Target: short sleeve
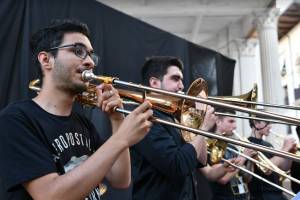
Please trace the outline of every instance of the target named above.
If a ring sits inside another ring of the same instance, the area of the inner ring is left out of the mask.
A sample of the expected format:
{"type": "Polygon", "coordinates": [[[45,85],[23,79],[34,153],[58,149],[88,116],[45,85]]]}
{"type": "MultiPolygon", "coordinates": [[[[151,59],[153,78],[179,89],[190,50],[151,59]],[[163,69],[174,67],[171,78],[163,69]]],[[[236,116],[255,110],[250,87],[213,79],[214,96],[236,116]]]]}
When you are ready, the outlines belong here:
{"type": "Polygon", "coordinates": [[[28,120],[26,121],[25,117],[18,115],[10,116],[12,115],[2,115],[0,118],[0,126],[2,129],[0,135],[1,135],[0,146],[0,158],[1,162],[0,167],[0,176],[3,180],[5,189],[9,190],[25,182],[45,175],[56,171],[56,167],[51,153],[47,147],[38,136],[40,134],[37,129],[32,126],[28,120]]]}

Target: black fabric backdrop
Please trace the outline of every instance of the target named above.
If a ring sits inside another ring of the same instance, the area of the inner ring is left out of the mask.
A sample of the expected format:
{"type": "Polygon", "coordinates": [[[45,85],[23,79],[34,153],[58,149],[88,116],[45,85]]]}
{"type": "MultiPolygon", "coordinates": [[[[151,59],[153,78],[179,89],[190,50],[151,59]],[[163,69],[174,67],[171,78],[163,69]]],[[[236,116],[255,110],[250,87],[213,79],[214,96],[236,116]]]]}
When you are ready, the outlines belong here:
{"type": "MultiPolygon", "coordinates": [[[[156,55],[167,55],[176,56],[182,59],[185,65],[184,72],[184,79],[185,89],[196,78],[201,77],[205,79],[208,83],[210,95],[231,95],[232,91],[233,77],[234,67],[235,61],[224,56],[214,51],[198,46],[122,13],[93,0],[0,0],[0,27],[1,25],[0,38],[1,49],[0,56],[0,95],[0,110],[13,101],[35,96],[35,92],[29,91],[28,86],[29,81],[37,78],[37,69],[33,64],[29,47],[29,39],[31,34],[42,27],[49,24],[51,19],[68,18],[76,18],[88,24],[91,30],[91,37],[93,46],[95,50],[101,57],[101,63],[94,72],[101,75],[116,76],[125,81],[140,83],[141,79],[139,72],[141,67],[144,62],[146,57],[156,55]]],[[[86,115],[94,121],[97,127],[101,132],[101,137],[108,137],[110,133],[109,123],[102,113],[95,110],[85,110],[86,115]]],[[[107,198],[114,199],[118,199],[118,193],[122,195],[122,199],[128,198],[128,190],[114,193],[108,191],[107,198]]],[[[208,197],[209,195],[203,183],[201,186],[201,197],[208,197]]]]}

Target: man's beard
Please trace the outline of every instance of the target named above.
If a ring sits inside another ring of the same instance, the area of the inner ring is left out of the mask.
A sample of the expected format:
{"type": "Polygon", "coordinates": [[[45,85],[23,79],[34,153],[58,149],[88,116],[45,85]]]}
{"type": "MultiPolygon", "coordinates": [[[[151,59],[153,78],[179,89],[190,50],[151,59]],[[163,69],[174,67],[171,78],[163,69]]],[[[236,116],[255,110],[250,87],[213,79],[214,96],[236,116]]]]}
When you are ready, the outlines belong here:
{"type": "Polygon", "coordinates": [[[65,89],[67,90],[72,94],[74,95],[79,94],[87,90],[87,86],[84,84],[80,84],[72,83],[74,84],[70,85],[71,86],[65,89]]]}
{"type": "Polygon", "coordinates": [[[87,85],[83,82],[78,83],[72,80],[72,78],[71,71],[67,70],[64,66],[57,62],[55,67],[56,67],[53,74],[53,80],[56,84],[56,86],[58,89],[63,91],[71,95],[76,95],[81,93],[87,90],[87,85]]]}

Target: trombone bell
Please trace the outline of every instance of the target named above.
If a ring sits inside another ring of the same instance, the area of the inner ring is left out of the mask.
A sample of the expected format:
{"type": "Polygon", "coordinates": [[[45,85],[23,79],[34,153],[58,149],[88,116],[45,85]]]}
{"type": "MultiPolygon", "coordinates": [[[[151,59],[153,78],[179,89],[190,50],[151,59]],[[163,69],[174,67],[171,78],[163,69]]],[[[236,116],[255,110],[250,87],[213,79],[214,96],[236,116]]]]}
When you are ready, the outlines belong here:
{"type": "MultiPolygon", "coordinates": [[[[181,111],[181,124],[192,128],[197,129],[202,125],[207,108],[208,105],[188,100],[183,100],[181,111]]],[[[227,143],[220,140],[207,138],[206,140],[208,149],[210,153],[210,162],[213,164],[217,163],[221,160],[225,153],[227,145],[227,143]]],[[[195,96],[203,98],[208,98],[208,88],[206,83],[203,79],[199,78],[194,81],[190,86],[186,94],[190,96],[195,96]]],[[[182,135],[185,141],[189,142],[192,141],[196,134],[186,131],[182,131],[182,135]]]]}
{"type": "MultiPolygon", "coordinates": [[[[199,128],[203,122],[204,117],[207,107],[207,105],[187,100],[183,100],[181,108],[180,118],[180,122],[185,125],[192,128],[199,129],[199,128]]],[[[208,90],[207,84],[206,83],[203,79],[199,78],[194,81],[190,86],[187,92],[187,95],[194,96],[198,96],[203,98],[207,98],[208,90]]],[[[192,141],[193,137],[197,136],[196,135],[190,132],[184,131],[182,131],[183,138],[187,141],[192,141]]]]}
{"type": "Polygon", "coordinates": [[[248,102],[256,102],[257,100],[257,84],[255,83],[252,89],[248,92],[247,93],[236,96],[224,96],[208,97],[208,99],[217,100],[218,100],[231,103],[231,104],[241,106],[250,108],[254,109],[256,108],[255,104],[251,104],[248,102]]]}

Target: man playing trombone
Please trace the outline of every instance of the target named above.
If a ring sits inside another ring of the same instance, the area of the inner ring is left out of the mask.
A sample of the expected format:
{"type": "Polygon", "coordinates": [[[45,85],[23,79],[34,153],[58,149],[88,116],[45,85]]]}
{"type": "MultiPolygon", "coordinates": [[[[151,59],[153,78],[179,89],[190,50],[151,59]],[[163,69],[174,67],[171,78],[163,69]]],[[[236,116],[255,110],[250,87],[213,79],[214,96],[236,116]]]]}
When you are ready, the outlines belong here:
{"type": "MultiPolygon", "coordinates": [[[[249,187],[250,195],[252,200],[282,200],[286,198],[282,195],[282,191],[259,180],[254,178],[250,177],[250,181],[248,185],[249,187]]],[[[248,138],[250,142],[257,144],[264,145],[262,146],[272,147],[271,144],[263,140],[263,136],[268,136],[270,132],[271,127],[270,123],[264,121],[250,120],[249,123],[252,130],[251,136],[248,138]]],[[[270,160],[272,165],[273,164],[282,170],[286,171],[290,169],[292,161],[281,157],[275,156],[266,153],[262,153],[270,160]]],[[[279,185],[280,183],[279,178],[280,178],[278,174],[268,169],[264,172],[255,165],[251,164],[251,170],[255,173],[268,180],[279,185]]],[[[290,138],[285,138],[281,150],[293,153],[297,151],[296,143],[294,139],[290,138]]]]}
{"type": "MultiPolygon", "coordinates": [[[[133,200],[160,200],[164,199],[181,200],[197,200],[194,182],[194,173],[200,167],[206,164],[207,157],[205,137],[199,135],[189,142],[185,142],[179,129],[161,124],[153,124],[148,136],[135,145],[131,148],[133,184],[133,200]]],[[[175,57],[163,56],[149,58],[145,63],[142,69],[142,77],[145,85],[155,88],[163,89],[172,92],[179,92],[183,90],[183,76],[182,72],[183,66],[181,61],[175,57]]],[[[205,122],[201,128],[205,130],[209,130],[214,125],[215,121],[214,110],[210,106],[205,117],[205,122]]],[[[172,122],[176,121],[172,115],[158,111],[154,111],[154,116],[172,122]]]]}
{"type": "Polygon", "coordinates": [[[105,177],[114,187],[125,188],[129,186],[131,178],[130,167],[129,147],[143,138],[149,130],[152,123],[148,120],[152,115],[150,102],[145,102],[125,118],[122,114],[114,112],[114,107],[122,107],[121,99],[116,89],[109,84],[102,84],[97,87],[98,106],[108,114],[112,127],[112,135],[105,143],[99,136],[94,126],[83,114],[73,111],[72,106],[77,95],[86,90],[89,83],[82,81],[82,71],[91,70],[96,66],[99,59],[93,50],[89,37],[89,31],[87,25],[75,20],[61,20],[54,22],[49,26],[36,32],[31,39],[31,43],[34,59],[41,70],[43,80],[42,89],[35,98],[14,102],[1,112],[0,117],[1,136],[0,145],[0,199],[12,200],[39,199],[45,200],[49,199],[78,200],[86,199],[93,200],[99,200],[101,195],[98,186],[105,177]]]}
{"type": "MultiPolygon", "coordinates": [[[[211,179],[211,185],[213,196],[212,200],[245,200],[249,199],[248,187],[243,178],[242,173],[239,173],[239,169],[234,169],[226,172],[221,176],[215,179],[211,179]]],[[[230,138],[233,134],[233,132],[236,128],[236,122],[235,118],[227,116],[217,116],[216,123],[213,131],[217,134],[219,134],[230,138]]],[[[226,147],[228,148],[224,149],[225,153],[223,158],[227,160],[231,160],[231,162],[240,167],[244,165],[246,161],[246,158],[241,156],[230,150],[231,149],[237,150],[238,149],[234,146],[230,144],[226,147]]],[[[209,168],[218,166],[219,165],[224,165],[221,163],[216,163],[211,166],[207,166],[201,169],[201,170],[206,177],[208,177],[209,168]]],[[[252,157],[257,153],[253,150],[249,149],[246,149],[242,152],[246,155],[252,157]]],[[[226,109],[220,109],[216,110],[224,113],[235,114],[235,111],[226,109]]]]}

